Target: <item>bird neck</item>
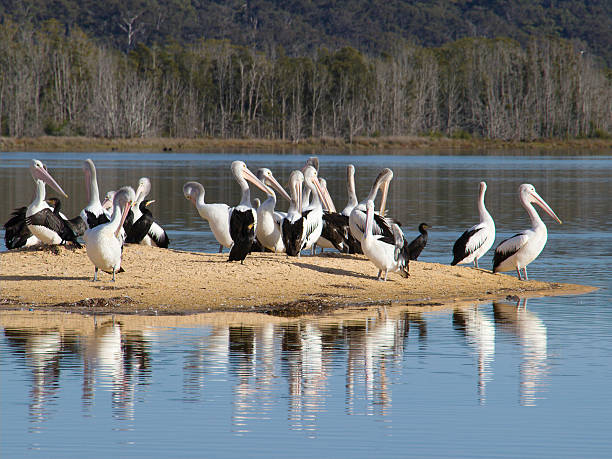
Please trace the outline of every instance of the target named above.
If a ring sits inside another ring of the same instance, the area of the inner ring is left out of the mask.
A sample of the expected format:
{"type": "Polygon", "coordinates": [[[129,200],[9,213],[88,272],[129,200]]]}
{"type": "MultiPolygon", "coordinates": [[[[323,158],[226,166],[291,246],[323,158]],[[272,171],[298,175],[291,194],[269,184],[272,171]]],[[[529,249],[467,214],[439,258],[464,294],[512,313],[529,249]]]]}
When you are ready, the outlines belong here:
{"type": "Polygon", "coordinates": [[[96,173],[95,169],[90,171],[89,176],[88,193],[89,191],[89,206],[101,205],[99,197],[99,191],[97,181],[96,173]]]}
{"type": "Polygon", "coordinates": [[[542,226],[546,228],[543,222],[538,213],[532,204],[532,203],[524,199],[521,199],[521,203],[527,212],[530,218],[533,230],[537,228],[542,226]]]}
{"type": "Polygon", "coordinates": [[[485,190],[484,190],[480,192],[478,203],[478,209],[480,217],[480,223],[491,220],[493,219],[487,210],[485,204],[485,190]]]}
{"type": "Polygon", "coordinates": [[[45,183],[41,180],[36,180],[35,185],[36,183],[36,187],[34,200],[32,204],[35,206],[40,206],[45,200],[46,196],[46,192],[45,183]]]}

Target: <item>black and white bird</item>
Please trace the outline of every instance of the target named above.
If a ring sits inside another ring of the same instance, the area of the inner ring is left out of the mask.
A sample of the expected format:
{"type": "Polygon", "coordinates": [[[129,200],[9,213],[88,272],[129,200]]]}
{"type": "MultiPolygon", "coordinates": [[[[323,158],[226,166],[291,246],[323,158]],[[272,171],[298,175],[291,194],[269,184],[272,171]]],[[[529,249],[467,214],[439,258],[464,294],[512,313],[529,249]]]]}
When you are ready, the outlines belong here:
{"type": "Polygon", "coordinates": [[[495,250],[493,262],[493,272],[503,272],[515,269],[519,279],[528,280],[527,265],[536,259],[543,249],[547,241],[547,228],[532,204],[537,204],[556,221],[561,225],[561,221],[550,207],[536,191],[534,186],[530,184],[521,184],[519,188],[519,200],[529,215],[532,227],[517,234],[501,242],[495,250]],[[523,269],[524,275],[520,276],[523,269]]]}
{"type": "MultiPolygon", "coordinates": [[[[147,232],[143,235],[139,233],[128,233],[126,236],[126,242],[159,247],[162,248],[168,248],[170,242],[167,233],[159,223],[155,221],[151,212],[147,209],[148,205],[141,206],[150,192],[151,188],[151,184],[150,179],[146,177],[141,177],[136,190],[136,200],[132,209],[134,226],[143,215],[145,209],[148,211],[142,223],[138,225],[137,231],[141,232],[143,227],[148,227],[147,232]]],[[[156,201],[150,200],[149,205],[156,201]]]]}
{"type": "Polygon", "coordinates": [[[233,244],[230,250],[228,261],[240,261],[242,265],[246,257],[251,251],[252,245],[255,240],[255,236],[257,221],[257,213],[251,202],[250,193],[250,189],[247,181],[252,183],[263,191],[267,193],[268,189],[248,168],[244,162],[240,161],[234,161],[231,166],[232,172],[242,191],[241,200],[239,204],[231,209],[229,220],[229,228],[230,234],[233,244]]]}
{"type": "MultiPolygon", "coordinates": [[[[326,194],[318,180],[316,168],[309,165],[304,169],[303,176],[303,182],[307,189],[309,189],[313,195],[312,201],[307,208],[301,208],[301,221],[291,222],[287,218],[283,223],[283,241],[285,245],[287,255],[294,256],[299,256],[301,251],[311,248],[317,241],[321,235],[323,224],[323,205],[329,209],[330,205],[326,194]],[[289,231],[289,226],[285,227],[291,223],[291,231],[289,231]],[[301,233],[297,231],[301,226],[301,233]]],[[[291,194],[292,200],[291,206],[293,204],[294,194],[291,194]]]]}
{"type": "Polygon", "coordinates": [[[121,266],[123,246],[123,242],[120,236],[120,231],[133,203],[133,189],[126,189],[129,187],[123,187],[114,194],[113,201],[113,211],[111,219],[108,223],[102,224],[87,230],[84,235],[86,246],[87,255],[95,268],[93,281],[98,281],[98,270],[112,274],[112,281],[115,281],[115,274],[124,271],[121,266]]]}
{"type": "Polygon", "coordinates": [[[409,243],[408,248],[409,259],[416,261],[427,244],[428,240],[428,234],[427,230],[431,228],[427,223],[421,223],[418,228],[420,235],[418,236],[409,243]]]}
{"type": "Polygon", "coordinates": [[[388,272],[394,272],[398,271],[402,277],[409,277],[409,262],[407,244],[404,239],[403,233],[397,224],[391,224],[392,237],[373,234],[374,216],[374,203],[371,199],[366,202],[366,218],[363,238],[361,241],[361,246],[365,255],[379,270],[377,279],[386,281],[388,272]],[[384,278],[381,277],[384,271],[384,278]]]}
{"type": "Polygon", "coordinates": [[[257,215],[256,238],[265,249],[273,252],[280,253],[285,252],[285,248],[282,240],[281,231],[281,226],[282,220],[286,214],[279,212],[275,209],[277,201],[273,188],[277,190],[279,194],[289,201],[291,201],[291,197],[278,182],[269,168],[260,168],[257,172],[257,178],[267,186],[267,199],[262,202],[256,209],[257,215]]]}
{"type": "Polygon", "coordinates": [[[391,169],[385,168],[377,176],[366,199],[362,201],[356,206],[352,210],[349,217],[349,225],[351,233],[360,243],[363,238],[365,229],[366,213],[366,203],[369,201],[374,201],[378,192],[382,185],[382,194],[380,208],[379,212],[374,214],[373,218],[372,231],[374,235],[380,235],[393,238],[392,224],[394,223],[391,219],[384,217],[386,210],[386,203],[388,192],[389,184],[393,177],[393,173],[391,169]]]}
{"type": "Polygon", "coordinates": [[[299,170],[295,170],[290,174],[288,187],[291,198],[289,207],[287,213],[281,223],[281,235],[284,247],[288,256],[299,256],[301,249],[304,230],[304,221],[302,217],[302,207],[304,174],[299,170]]]}
{"type": "Polygon", "coordinates": [[[453,253],[454,257],[451,263],[452,266],[459,264],[474,263],[474,267],[478,269],[478,259],[482,257],[493,245],[495,238],[495,225],[493,219],[485,207],[485,194],[487,187],[485,181],[479,183],[478,209],[480,218],[480,222],[464,232],[456,241],[453,247],[453,253]]]}
{"type": "MultiPolygon", "coordinates": [[[[25,215],[26,223],[28,230],[44,244],[51,245],[60,244],[66,242],[65,235],[61,230],[65,225],[60,221],[60,217],[53,214],[53,210],[46,201],[46,192],[45,185],[47,184],[65,197],[68,197],[61,187],[49,173],[46,167],[41,161],[34,159],[31,164],[30,171],[36,185],[35,197],[32,203],[27,207],[25,215]]],[[[66,219],[62,213],[61,219],[66,219]]]]}

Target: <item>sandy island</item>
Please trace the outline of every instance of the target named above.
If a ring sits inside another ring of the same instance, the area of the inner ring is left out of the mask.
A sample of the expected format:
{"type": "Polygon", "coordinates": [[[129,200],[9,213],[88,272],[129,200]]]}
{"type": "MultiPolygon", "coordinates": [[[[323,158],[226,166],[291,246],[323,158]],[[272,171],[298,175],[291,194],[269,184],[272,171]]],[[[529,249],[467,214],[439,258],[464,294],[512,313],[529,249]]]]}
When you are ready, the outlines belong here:
{"type": "Polygon", "coordinates": [[[295,316],[328,312],[350,306],[389,305],[429,306],[469,301],[489,301],[515,295],[522,297],[581,294],[596,290],[586,286],[536,281],[520,281],[514,276],[491,273],[485,270],[423,262],[410,262],[410,277],[405,279],[394,273],[389,274],[388,282],[376,281],[377,269],[365,257],[335,253],[297,258],[287,258],[284,254],[252,253],[243,264],[227,262],[227,253],[211,254],[162,249],[138,245],[126,245],[122,265],[126,271],[117,275],[117,281],[113,283],[109,274],[101,273],[99,282],[92,282],[94,268],[83,249],[58,246],[35,250],[19,250],[0,253],[0,310],[11,310],[29,308],[77,313],[158,315],[212,312],[256,312],[282,316],[295,316]]]}

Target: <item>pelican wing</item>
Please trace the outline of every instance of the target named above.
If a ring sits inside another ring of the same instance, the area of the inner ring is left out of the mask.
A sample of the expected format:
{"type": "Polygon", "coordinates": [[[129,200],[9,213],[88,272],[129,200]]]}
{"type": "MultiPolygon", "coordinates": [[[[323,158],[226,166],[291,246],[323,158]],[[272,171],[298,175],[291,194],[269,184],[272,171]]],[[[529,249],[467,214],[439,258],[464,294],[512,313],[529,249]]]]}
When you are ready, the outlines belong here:
{"type": "Polygon", "coordinates": [[[126,236],[126,243],[140,243],[144,237],[148,234],[152,224],[153,224],[153,216],[149,213],[143,213],[140,218],[139,218],[134,222],[126,236]]]}
{"type": "Polygon", "coordinates": [[[55,214],[50,208],[46,208],[26,218],[26,225],[39,226],[43,226],[50,229],[58,234],[63,241],[72,241],[77,247],[81,248],[80,242],[78,243],[76,235],[64,219],[57,214],[55,214]]]}
{"type": "Polygon", "coordinates": [[[157,222],[153,221],[153,222],[148,232],[149,237],[153,240],[158,247],[163,248],[168,248],[170,242],[166,232],[157,222]]]}
{"type": "Polygon", "coordinates": [[[467,230],[457,239],[453,247],[453,252],[454,258],[450,265],[455,265],[457,264],[480,248],[487,240],[487,234],[484,225],[478,224],[467,230]]]}
{"type": "Polygon", "coordinates": [[[99,215],[96,216],[92,211],[88,210],[84,210],[85,215],[86,217],[86,221],[88,228],[93,228],[99,225],[108,223],[110,221],[107,215],[103,212],[99,215]]]}
{"type": "Polygon", "coordinates": [[[310,235],[315,232],[321,223],[321,222],[316,219],[312,218],[308,218],[312,211],[313,210],[308,210],[303,212],[304,228],[304,235],[302,241],[303,243],[307,241],[310,235]]]}
{"type": "Polygon", "coordinates": [[[495,250],[493,261],[493,270],[501,264],[502,262],[516,253],[527,243],[529,238],[527,234],[523,232],[515,235],[502,241],[495,250]]]}
{"type": "Polygon", "coordinates": [[[8,249],[13,249],[21,247],[25,245],[29,237],[33,236],[27,227],[25,214],[26,216],[27,207],[16,208],[12,213],[11,218],[4,224],[5,232],[5,244],[8,249]]]}

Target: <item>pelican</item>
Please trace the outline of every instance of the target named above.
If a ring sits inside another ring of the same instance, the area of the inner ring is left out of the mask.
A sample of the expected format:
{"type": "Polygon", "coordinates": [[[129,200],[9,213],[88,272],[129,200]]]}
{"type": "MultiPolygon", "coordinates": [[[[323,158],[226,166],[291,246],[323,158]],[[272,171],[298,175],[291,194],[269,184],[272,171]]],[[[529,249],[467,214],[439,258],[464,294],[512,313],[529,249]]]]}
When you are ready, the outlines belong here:
{"type": "Polygon", "coordinates": [[[537,258],[543,249],[547,241],[547,228],[539,216],[532,203],[537,204],[556,221],[560,224],[562,223],[555,213],[550,207],[539,195],[536,191],[534,186],[530,184],[523,184],[519,186],[519,198],[523,207],[525,208],[531,220],[532,227],[517,234],[501,242],[495,250],[493,262],[493,273],[508,271],[516,269],[519,280],[528,280],[527,269],[527,265],[537,258]],[[524,277],[521,277],[521,268],[524,273],[524,277]]]}
{"type": "Polygon", "coordinates": [[[242,265],[244,260],[250,251],[255,238],[255,234],[257,222],[257,215],[256,211],[252,205],[250,197],[250,190],[247,180],[252,183],[266,193],[268,192],[268,188],[250,171],[244,162],[240,161],[234,161],[231,166],[232,172],[242,191],[242,195],[240,203],[231,210],[229,220],[229,229],[233,244],[230,250],[228,261],[240,261],[242,265]]]}
{"type": "MultiPolygon", "coordinates": [[[[144,245],[155,246],[163,248],[168,248],[169,244],[169,239],[165,231],[153,218],[149,210],[143,225],[139,228],[140,232],[144,226],[148,226],[148,231],[144,235],[140,234],[128,234],[126,242],[140,243],[144,245]]],[[[136,192],[136,200],[133,207],[134,218],[134,225],[143,215],[143,208],[141,208],[141,204],[151,191],[151,181],[146,177],[140,178],[136,192]]],[[[147,201],[151,204],[153,201],[147,201]]],[[[147,205],[144,206],[146,210],[147,205]]]]}
{"type": "Polygon", "coordinates": [[[393,172],[389,169],[385,168],[379,174],[375,180],[366,199],[353,208],[350,214],[349,219],[350,232],[360,243],[364,236],[366,209],[366,205],[367,201],[374,201],[380,187],[383,186],[380,209],[379,213],[374,215],[374,221],[372,227],[372,231],[374,235],[383,235],[392,238],[393,234],[391,226],[392,222],[388,219],[384,217],[386,209],[386,203],[389,184],[393,177],[393,172]]]}
{"type": "Polygon", "coordinates": [[[409,243],[408,247],[409,259],[416,261],[425,247],[427,243],[428,239],[428,234],[427,229],[432,228],[426,223],[421,223],[418,229],[421,234],[409,243]]]}
{"type": "Polygon", "coordinates": [[[113,200],[113,212],[110,222],[97,226],[86,231],[84,237],[86,244],[86,250],[89,258],[95,266],[95,271],[93,281],[97,281],[98,269],[112,274],[112,281],[115,282],[115,274],[124,270],[121,267],[122,245],[120,238],[120,231],[130,209],[133,203],[133,190],[123,187],[115,193],[113,200]]]}
{"type": "Polygon", "coordinates": [[[274,177],[269,168],[260,168],[257,173],[258,179],[267,186],[267,199],[257,207],[257,216],[256,237],[263,247],[268,250],[279,253],[285,252],[285,248],[282,240],[281,231],[281,223],[284,215],[275,211],[276,202],[276,196],[271,187],[275,188],[286,200],[291,201],[291,197],[287,193],[274,177]]]}
{"type": "Polygon", "coordinates": [[[459,264],[474,263],[474,267],[478,269],[478,260],[490,249],[494,242],[495,238],[495,225],[493,220],[486,208],[484,200],[487,187],[485,181],[479,183],[479,190],[478,209],[480,217],[480,222],[464,232],[456,241],[453,247],[453,252],[454,258],[451,263],[452,266],[459,264]]]}
{"type": "Polygon", "coordinates": [[[219,245],[219,253],[222,252],[223,247],[231,248],[233,241],[229,229],[229,222],[230,208],[227,204],[221,203],[206,203],[204,199],[205,197],[205,190],[202,184],[198,182],[191,181],[184,184],[183,191],[185,198],[191,201],[198,211],[201,217],[207,221],[213,234],[219,245]]]}
{"type": "Polygon", "coordinates": [[[88,204],[82,210],[80,214],[81,217],[86,224],[88,229],[92,228],[100,224],[108,223],[110,220],[110,215],[102,206],[100,201],[97,180],[97,175],[95,165],[91,159],[86,159],[83,165],[83,169],[85,176],[88,204]]]}
{"type": "Polygon", "coordinates": [[[294,170],[290,175],[289,182],[289,187],[291,198],[290,204],[286,215],[281,222],[281,236],[286,253],[291,256],[299,256],[300,252],[302,235],[304,231],[302,215],[302,188],[304,180],[304,176],[302,172],[298,170],[294,170]]]}
{"type": "MultiPolygon", "coordinates": [[[[312,247],[316,243],[320,236],[323,228],[323,206],[330,209],[329,198],[319,181],[315,167],[308,165],[303,172],[304,180],[304,185],[310,190],[313,195],[312,203],[307,207],[302,209],[303,231],[300,237],[298,255],[301,250],[306,250],[312,247]]],[[[290,255],[289,250],[286,251],[290,255]]]]}
{"type": "Polygon", "coordinates": [[[373,234],[374,212],[374,203],[371,199],[366,202],[366,217],[364,233],[361,245],[363,252],[367,257],[379,270],[377,279],[381,281],[381,276],[384,270],[384,277],[383,281],[387,281],[387,275],[389,271],[394,272],[398,270],[403,277],[409,277],[409,262],[407,249],[402,232],[397,224],[392,224],[391,228],[393,234],[393,238],[373,234]]]}
{"type": "Polygon", "coordinates": [[[358,201],[356,196],[355,187],[355,181],[354,179],[355,169],[354,165],[350,164],[347,167],[347,187],[348,201],[345,207],[340,213],[348,217],[353,209],[354,207],[358,205],[358,201]]]}
{"type": "Polygon", "coordinates": [[[31,173],[36,185],[36,192],[34,200],[28,207],[25,214],[26,224],[29,230],[35,236],[44,244],[59,244],[65,241],[58,231],[61,225],[53,215],[53,210],[45,200],[46,193],[45,184],[49,184],[54,189],[65,197],[69,197],[67,195],[47,170],[45,165],[39,160],[33,159],[30,168],[31,173]]]}

